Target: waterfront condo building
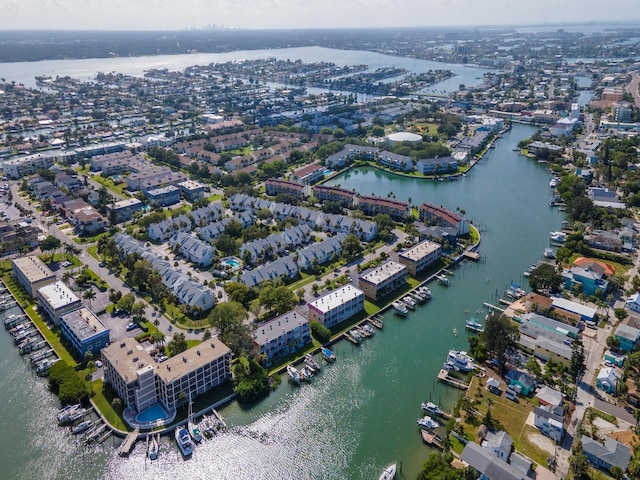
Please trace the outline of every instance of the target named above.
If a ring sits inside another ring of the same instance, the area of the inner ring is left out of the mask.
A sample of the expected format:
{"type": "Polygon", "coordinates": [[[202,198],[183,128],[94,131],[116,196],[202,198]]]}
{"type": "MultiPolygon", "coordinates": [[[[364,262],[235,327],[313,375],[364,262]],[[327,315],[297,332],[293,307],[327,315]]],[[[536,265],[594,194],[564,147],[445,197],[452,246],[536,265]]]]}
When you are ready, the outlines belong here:
{"type": "Polygon", "coordinates": [[[60,316],[60,326],[62,335],[69,343],[80,358],[83,359],[86,352],[91,352],[94,358],[98,356],[101,350],[109,344],[110,338],[110,331],[91,310],[84,306],[76,310],[64,314],[60,316]]]}
{"type": "Polygon", "coordinates": [[[293,310],[260,325],[254,330],[253,335],[254,341],[259,347],[261,352],[265,357],[265,362],[266,366],[270,366],[287,355],[294,352],[303,346],[311,342],[310,328],[308,319],[300,313],[293,310]]]}
{"type": "Polygon", "coordinates": [[[410,207],[407,202],[374,196],[367,196],[363,195],[356,199],[358,208],[363,211],[366,215],[373,216],[381,213],[383,214],[387,214],[394,220],[402,221],[411,214],[410,207]]]}
{"type": "Polygon", "coordinates": [[[414,277],[425,268],[437,260],[441,257],[442,249],[441,245],[437,243],[425,240],[412,247],[404,252],[400,253],[398,257],[399,262],[407,267],[408,272],[414,277]]]}
{"type": "Polygon", "coordinates": [[[458,229],[458,235],[464,235],[469,233],[469,222],[458,214],[432,204],[425,203],[420,206],[419,213],[419,217],[425,224],[436,225],[446,227],[452,227],[458,229]]]}
{"type": "Polygon", "coordinates": [[[116,223],[118,223],[130,220],[135,213],[143,209],[143,205],[140,199],[134,198],[130,198],[106,205],[106,209],[109,218],[114,218],[116,223]]]}
{"type": "Polygon", "coordinates": [[[141,411],[157,403],[161,403],[175,417],[176,406],[183,399],[194,398],[231,379],[230,363],[232,355],[230,349],[215,337],[178,354],[161,363],[157,363],[135,339],[128,338],[110,345],[102,351],[105,383],[109,383],[126,406],[125,417],[128,421],[141,411]]]}
{"type": "Polygon", "coordinates": [[[37,296],[38,289],[56,281],[56,276],[36,255],[17,258],[11,260],[13,276],[16,280],[25,290],[29,294],[35,299],[37,296]]]}
{"type": "Polygon", "coordinates": [[[8,160],[2,164],[2,170],[6,176],[12,179],[18,179],[33,174],[42,169],[48,169],[54,165],[54,156],[48,154],[39,153],[31,155],[25,156],[8,160]]]}
{"type": "Polygon", "coordinates": [[[40,288],[37,292],[38,303],[40,308],[49,318],[55,325],[59,325],[60,316],[77,309],[81,307],[81,301],[65,283],[58,281],[40,288]]]}
{"type": "Polygon", "coordinates": [[[330,328],[350,318],[360,312],[364,310],[364,302],[365,296],[363,291],[350,285],[346,285],[308,304],[309,321],[318,321],[326,327],[330,328]]]}
{"type": "Polygon", "coordinates": [[[367,297],[375,300],[390,293],[396,289],[402,286],[407,282],[408,270],[406,266],[393,261],[389,261],[360,275],[359,280],[359,287],[367,297]]]}
{"type": "Polygon", "coordinates": [[[265,191],[267,195],[274,196],[281,194],[285,194],[290,195],[296,198],[304,198],[310,195],[311,190],[310,185],[276,178],[270,178],[265,183],[265,191]]]}
{"type": "Polygon", "coordinates": [[[340,203],[343,207],[350,208],[354,205],[357,194],[356,190],[350,190],[343,188],[321,184],[313,186],[313,194],[321,204],[326,201],[331,201],[340,203]]]}

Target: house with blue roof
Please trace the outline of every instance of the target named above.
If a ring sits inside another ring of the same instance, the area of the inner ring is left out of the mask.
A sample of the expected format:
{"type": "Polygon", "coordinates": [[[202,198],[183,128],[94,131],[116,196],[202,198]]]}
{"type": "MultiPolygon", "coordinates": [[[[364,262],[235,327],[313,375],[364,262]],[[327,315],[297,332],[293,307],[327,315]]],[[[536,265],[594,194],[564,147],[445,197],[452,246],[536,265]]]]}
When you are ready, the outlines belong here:
{"type": "Polygon", "coordinates": [[[509,371],[506,375],[505,378],[508,384],[515,387],[518,392],[524,396],[528,396],[533,393],[535,389],[536,383],[533,377],[526,372],[520,371],[514,369],[509,371]]]}
{"type": "Polygon", "coordinates": [[[634,351],[640,339],[640,329],[634,325],[628,319],[619,324],[614,333],[614,337],[620,342],[619,350],[626,353],[634,351]]]}
{"type": "Polygon", "coordinates": [[[581,440],[583,452],[592,465],[605,471],[609,472],[613,466],[619,467],[625,473],[631,460],[631,449],[627,446],[607,436],[604,437],[604,444],[589,437],[582,435],[580,439],[581,440]]]}
{"type": "Polygon", "coordinates": [[[577,288],[581,289],[585,296],[595,296],[602,297],[608,290],[609,283],[604,273],[595,271],[590,267],[573,267],[568,269],[563,270],[562,275],[565,289],[573,291],[577,288]]]}

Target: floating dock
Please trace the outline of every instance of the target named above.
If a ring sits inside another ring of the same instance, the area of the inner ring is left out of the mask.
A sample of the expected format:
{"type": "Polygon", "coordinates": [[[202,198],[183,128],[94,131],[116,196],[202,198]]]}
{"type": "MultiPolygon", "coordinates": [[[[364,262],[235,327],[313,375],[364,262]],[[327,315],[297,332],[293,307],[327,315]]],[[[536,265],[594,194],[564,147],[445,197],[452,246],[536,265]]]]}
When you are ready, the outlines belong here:
{"type": "Polygon", "coordinates": [[[438,380],[444,383],[455,387],[463,390],[467,390],[469,388],[469,384],[465,382],[455,379],[449,376],[447,369],[441,369],[437,376],[438,380]]]}
{"type": "Polygon", "coordinates": [[[118,452],[120,456],[124,456],[129,455],[134,445],[138,438],[139,434],[139,429],[137,428],[132,432],[128,433],[125,439],[120,446],[118,452]]]}

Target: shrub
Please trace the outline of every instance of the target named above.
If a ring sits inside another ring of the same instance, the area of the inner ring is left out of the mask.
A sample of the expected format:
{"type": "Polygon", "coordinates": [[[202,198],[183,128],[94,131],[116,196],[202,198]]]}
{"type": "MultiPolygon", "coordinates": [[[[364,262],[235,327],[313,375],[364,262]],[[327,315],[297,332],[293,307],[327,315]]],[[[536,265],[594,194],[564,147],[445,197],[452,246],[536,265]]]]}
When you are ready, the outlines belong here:
{"type": "Polygon", "coordinates": [[[311,321],[310,325],[312,336],[321,343],[326,343],[330,340],[331,336],[331,331],[326,327],[320,323],[316,321],[311,321]]]}

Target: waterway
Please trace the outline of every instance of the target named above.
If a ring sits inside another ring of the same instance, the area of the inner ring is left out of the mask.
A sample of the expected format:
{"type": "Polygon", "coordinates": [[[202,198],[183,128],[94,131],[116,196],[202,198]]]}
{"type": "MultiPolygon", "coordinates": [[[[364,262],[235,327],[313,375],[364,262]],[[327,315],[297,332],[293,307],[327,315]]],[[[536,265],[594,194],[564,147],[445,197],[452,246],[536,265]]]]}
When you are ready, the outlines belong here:
{"type": "Polygon", "coordinates": [[[0,446],[3,452],[4,476],[17,479],[133,478],[214,479],[374,479],[390,461],[402,461],[402,478],[414,479],[431,450],[423,444],[415,423],[420,413],[420,402],[430,399],[450,409],[461,392],[436,382],[435,377],[450,348],[466,349],[465,320],[479,310],[483,315],[482,302],[495,301],[511,281],[522,282],[522,272],[541,256],[548,243],[548,232],[559,227],[563,214],[549,207],[549,177],[545,166],[512,152],[518,141],[531,135],[535,128],[516,124],[467,175],[456,182],[435,182],[397,177],[372,169],[355,169],[330,181],[363,193],[392,194],[418,205],[426,201],[453,209],[460,208],[482,230],[481,262],[464,262],[454,269],[450,288],[432,284],[433,299],[404,319],[386,314],[384,330],[358,348],[344,341],[336,345],[337,362],[323,367],[323,372],[308,385],[293,387],[286,381],[263,402],[247,410],[234,402],[221,410],[231,430],[198,447],[192,460],[180,459],[173,439],[162,439],[160,458],[153,463],[145,459],[143,443],[139,442],[129,459],[118,457],[110,441],[89,452],[75,444],[75,439],[54,424],[55,402],[42,379],[34,379],[27,364],[19,356],[6,333],[0,331],[0,397],[2,401],[0,446]]]}

